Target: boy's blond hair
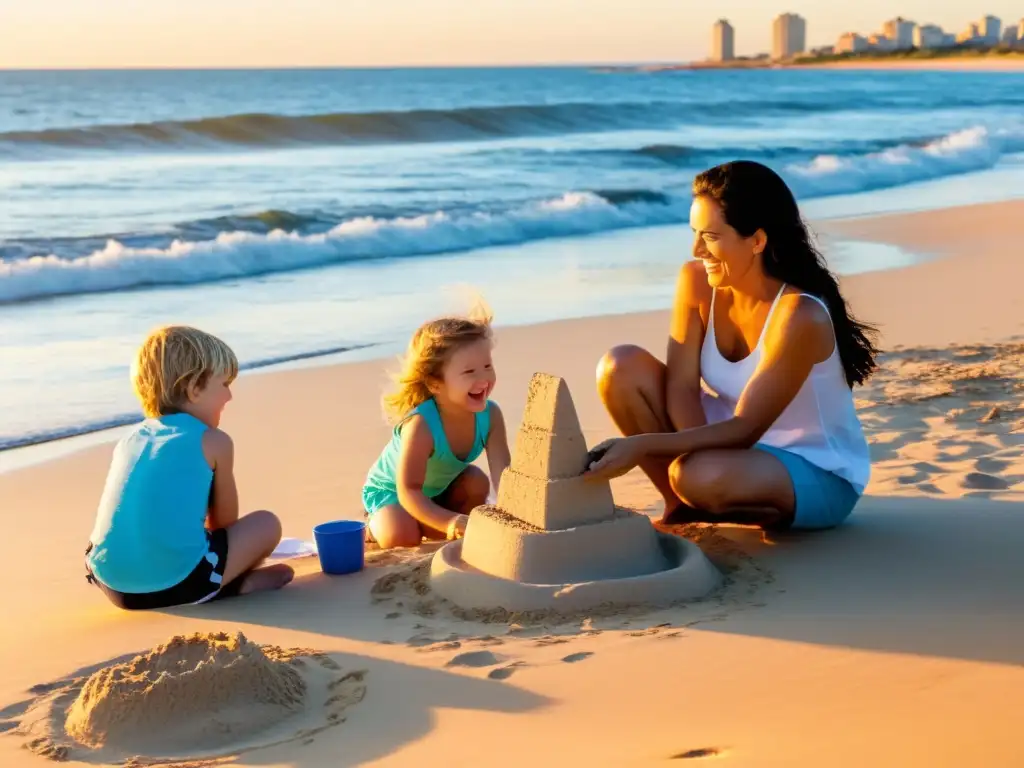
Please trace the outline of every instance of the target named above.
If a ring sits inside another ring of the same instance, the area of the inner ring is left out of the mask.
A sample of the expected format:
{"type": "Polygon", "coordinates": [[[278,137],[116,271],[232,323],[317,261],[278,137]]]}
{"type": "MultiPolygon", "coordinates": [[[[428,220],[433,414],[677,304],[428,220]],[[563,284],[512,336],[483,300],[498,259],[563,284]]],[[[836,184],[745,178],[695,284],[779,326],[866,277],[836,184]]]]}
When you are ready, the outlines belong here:
{"type": "Polygon", "coordinates": [[[204,388],[211,376],[222,375],[233,381],[238,372],[238,360],[228,345],[215,336],[188,326],[164,326],[152,331],[138,350],[131,372],[132,384],[146,418],[152,418],[177,412],[187,400],[190,386],[204,388]]]}
{"type": "Polygon", "coordinates": [[[386,416],[391,423],[398,423],[413,409],[432,397],[428,384],[442,380],[444,366],[454,351],[467,344],[492,338],[491,322],[493,318],[490,308],[480,299],[466,316],[448,316],[429,321],[418,328],[412,338],[402,362],[402,368],[395,378],[396,388],[384,396],[383,405],[386,416]]]}

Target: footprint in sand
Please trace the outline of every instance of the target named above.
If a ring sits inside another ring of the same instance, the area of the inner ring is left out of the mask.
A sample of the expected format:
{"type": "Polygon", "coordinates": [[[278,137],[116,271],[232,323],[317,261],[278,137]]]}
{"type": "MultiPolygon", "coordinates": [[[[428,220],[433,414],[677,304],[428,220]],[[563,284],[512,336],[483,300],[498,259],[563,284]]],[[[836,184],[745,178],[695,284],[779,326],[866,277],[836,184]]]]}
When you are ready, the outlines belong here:
{"type": "Polygon", "coordinates": [[[544,646],[569,643],[568,639],[560,637],[550,636],[545,636],[534,641],[533,645],[538,646],[544,646]]]}
{"type": "Polygon", "coordinates": [[[1004,460],[984,457],[978,459],[975,463],[975,468],[979,473],[996,474],[1004,471],[1009,467],[1011,462],[1004,460]]]}
{"type": "Polygon", "coordinates": [[[668,622],[650,627],[646,629],[629,632],[627,636],[634,637],[640,637],[660,634],[662,630],[671,626],[668,622]]]}
{"type": "Polygon", "coordinates": [[[505,643],[504,639],[495,637],[490,635],[484,635],[484,636],[473,638],[469,641],[467,641],[479,646],[486,647],[501,645],[505,643]]]}
{"type": "Polygon", "coordinates": [[[421,647],[417,649],[418,652],[423,653],[433,653],[443,651],[457,650],[462,647],[462,643],[456,639],[452,641],[444,641],[421,647]]]}
{"type": "Polygon", "coordinates": [[[723,750],[716,748],[711,747],[707,748],[700,748],[688,750],[671,756],[669,759],[673,760],[688,759],[698,759],[718,756],[723,754],[723,750]]]}
{"type": "Polygon", "coordinates": [[[489,651],[483,650],[463,653],[454,657],[447,662],[446,667],[462,667],[479,668],[498,665],[504,659],[489,651]]]}
{"type": "Polygon", "coordinates": [[[495,669],[488,673],[488,678],[494,680],[506,680],[520,667],[526,666],[524,662],[515,662],[506,666],[495,669]]]}
{"type": "Polygon", "coordinates": [[[447,643],[459,640],[459,635],[453,633],[446,637],[442,638],[434,637],[431,633],[423,632],[412,636],[405,643],[411,647],[422,648],[429,646],[435,646],[441,643],[447,643]]]}
{"type": "Polygon", "coordinates": [[[562,662],[573,663],[581,661],[588,658],[594,654],[591,652],[577,652],[564,657],[561,660],[562,662]]]}
{"type": "Polygon", "coordinates": [[[965,475],[961,483],[962,487],[974,490],[986,490],[990,491],[997,490],[1004,490],[1009,487],[1008,483],[1001,478],[982,472],[971,472],[965,475]]]}

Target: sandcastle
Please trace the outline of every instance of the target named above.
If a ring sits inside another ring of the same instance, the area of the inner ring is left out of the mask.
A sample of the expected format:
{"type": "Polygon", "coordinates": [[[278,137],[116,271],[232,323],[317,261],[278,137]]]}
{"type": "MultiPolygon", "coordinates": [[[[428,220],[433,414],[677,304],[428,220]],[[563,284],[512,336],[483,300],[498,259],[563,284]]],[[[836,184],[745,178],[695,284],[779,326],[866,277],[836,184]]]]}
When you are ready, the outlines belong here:
{"type": "Polygon", "coordinates": [[[531,381],[524,418],[515,441],[512,464],[502,475],[496,504],[474,508],[463,538],[443,546],[431,562],[431,585],[438,594],[463,608],[504,608],[511,611],[578,610],[600,605],[621,604],[664,605],[705,596],[721,582],[720,573],[693,542],[656,531],[647,516],[615,505],[608,481],[581,476],[587,465],[587,447],[568,387],[561,378],[537,372],[531,381]]]}

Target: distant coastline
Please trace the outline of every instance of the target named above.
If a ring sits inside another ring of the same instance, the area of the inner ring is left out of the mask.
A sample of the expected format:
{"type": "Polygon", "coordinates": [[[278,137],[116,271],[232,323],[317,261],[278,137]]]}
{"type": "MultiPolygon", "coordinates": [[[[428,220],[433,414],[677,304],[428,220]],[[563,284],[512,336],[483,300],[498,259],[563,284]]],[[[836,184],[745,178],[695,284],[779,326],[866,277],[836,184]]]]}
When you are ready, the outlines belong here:
{"type": "Polygon", "coordinates": [[[959,48],[955,49],[916,49],[900,51],[870,51],[858,53],[807,55],[785,60],[773,60],[766,54],[737,58],[726,61],[714,61],[708,60],[684,63],[631,66],[614,66],[602,67],[597,71],[614,72],[664,72],[668,71],[799,68],[901,69],[1000,70],[1024,70],[1024,50],[959,48]]]}

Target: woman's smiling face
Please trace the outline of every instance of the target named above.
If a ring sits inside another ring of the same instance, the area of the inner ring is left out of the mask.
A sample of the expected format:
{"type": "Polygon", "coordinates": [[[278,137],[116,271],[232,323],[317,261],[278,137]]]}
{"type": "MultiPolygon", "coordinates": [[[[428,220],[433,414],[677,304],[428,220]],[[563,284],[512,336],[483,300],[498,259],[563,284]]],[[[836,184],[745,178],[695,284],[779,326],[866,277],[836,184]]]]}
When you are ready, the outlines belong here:
{"type": "Polygon", "coordinates": [[[693,199],[690,212],[690,226],[694,233],[693,256],[704,264],[709,284],[713,287],[726,287],[733,286],[758,264],[765,245],[765,236],[760,230],[749,237],[744,237],[729,225],[720,206],[711,199],[699,196],[693,199]]]}

